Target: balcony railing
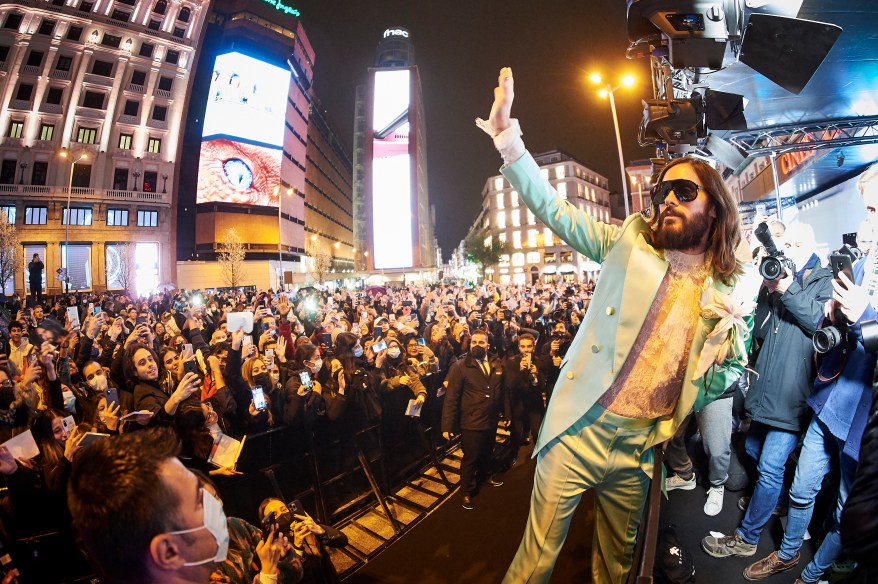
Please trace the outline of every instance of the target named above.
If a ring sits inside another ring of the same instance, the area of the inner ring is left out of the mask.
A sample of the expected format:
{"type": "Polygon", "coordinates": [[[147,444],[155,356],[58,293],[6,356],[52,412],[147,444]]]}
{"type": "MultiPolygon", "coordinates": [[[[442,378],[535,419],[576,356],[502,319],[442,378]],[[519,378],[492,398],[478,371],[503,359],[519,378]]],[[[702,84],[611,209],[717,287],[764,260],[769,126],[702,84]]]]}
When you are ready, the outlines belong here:
{"type": "Polygon", "coordinates": [[[118,117],[119,123],[136,125],[139,124],[139,117],[137,116],[123,114],[118,117]]]}
{"type": "Polygon", "coordinates": [[[112,78],[94,74],[86,73],[84,76],[84,82],[87,83],[108,87],[112,87],[113,82],[112,78]]]}
{"type": "Polygon", "coordinates": [[[167,121],[161,121],[153,119],[150,119],[147,125],[150,127],[163,130],[167,130],[167,121]]]}
{"type": "Polygon", "coordinates": [[[77,115],[97,119],[102,119],[106,116],[106,112],[104,110],[100,110],[83,106],[77,107],[77,115]]]}
{"type": "Polygon", "coordinates": [[[9,106],[12,109],[31,110],[31,104],[30,100],[12,99],[9,106]]]}
{"type": "MultiPolygon", "coordinates": [[[[151,192],[111,189],[103,189],[87,187],[73,187],[70,193],[73,201],[91,201],[100,203],[117,202],[143,202],[152,204],[169,205],[171,200],[170,193],[151,192]]],[[[10,197],[20,199],[25,196],[33,197],[35,195],[57,199],[67,199],[67,186],[20,185],[10,184],[0,184],[0,197],[10,197]]]]}
{"type": "Polygon", "coordinates": [[[58,114],[62,113],[62,106],[59,104],[55,104],[45,103],[40,106],[40,111],[44,113],[51,113],[58,114]]]}
{"type": "Polygon", "coordinates": [[[154,94],[158,97],[164,98],[166,99],[170,99],[171,95],[171,91],[162,89],[156,88],[154,94]]]}
{"type": "Polygon", "coordinates": [[[143,85],[135,84],[130,82],[127,86],[127,90],[133,92],[142,94],[146,92],[143,85]]]}
{"type": "Polygon", "coordinates": [[[50,72],[50,77],[56,79],[68,80],[70,77],[70,71],[66,71],[57,69],[55,69],[50,72]]]}
{"type": "Polygon", "coordinates": [[[21,68],[21,73],[29,75],[38,75],[40,70],[40,66],[28,65],[23,65],[21,68]]]}

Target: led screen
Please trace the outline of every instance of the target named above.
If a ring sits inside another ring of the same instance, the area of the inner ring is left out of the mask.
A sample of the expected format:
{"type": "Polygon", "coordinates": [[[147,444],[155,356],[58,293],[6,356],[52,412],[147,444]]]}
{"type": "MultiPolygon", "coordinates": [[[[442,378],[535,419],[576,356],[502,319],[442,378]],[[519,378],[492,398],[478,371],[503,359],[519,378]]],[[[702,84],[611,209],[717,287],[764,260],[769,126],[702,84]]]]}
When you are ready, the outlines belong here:
{"type": "Polygon", "coordinates": [[[197,202],[226,202],[270,206],[278,204],[274,191],[280,180],[280,169],[287,103],[291,71],[239,53],[234,52],[217,56],[215,62],[203,127],[197,202]]]}
{"type": "Polygon", "coordinates": [[[374,265],[375,269],[396,268],[407,268],[413,265],[411,168],[409,150],[409,136],[410,126],[408,118],[410,89],[410,72],[406,70],[376,72],[374,84],[372,186],[372,222],[374,265]]]}

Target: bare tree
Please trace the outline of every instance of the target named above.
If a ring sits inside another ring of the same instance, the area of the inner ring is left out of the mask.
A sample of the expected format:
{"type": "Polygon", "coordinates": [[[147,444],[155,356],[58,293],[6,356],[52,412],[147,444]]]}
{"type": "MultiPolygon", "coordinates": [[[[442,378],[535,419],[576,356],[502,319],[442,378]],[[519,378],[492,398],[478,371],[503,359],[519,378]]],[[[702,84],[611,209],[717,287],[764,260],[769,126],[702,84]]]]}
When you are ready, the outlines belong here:
{"type": "Polygon", "coordinates": [[[108,282],[128,292],[134,293],[133,289],[136,283],[136,270],[135,245],[127,242],[118,244],[107,248],[113,250],[113,253],[109,255],[107,268],[108,282]]]}
{"type": "Polygon", "coordinates": [[[243,283],[244,267],[244,263],[246,252],[245,245],[242,240],[236,229],[233,227],[227,230],[224,236],[223,241],[219,243],[217,259],[221,266],[222,273],[226,286],[234,288],[239,286],[243,283]]]}
{"type": "Polygon", "coordinates": [[[323,284],[326,276],[329,272],[332,266],[332,258],[330,254],[323,252],[316,252],[313,257],[313,268],[310,273],[319,284],[323,284]]]}
{"type": "Polygon", "coordinates": [[[6,213],[0,211],[0,284],[4,288],[7,281],[14,280],[15,273],[20,270],[23,272],[25,263],[24,250],[21,244],[14,224],[10,223],[6,213]]]}

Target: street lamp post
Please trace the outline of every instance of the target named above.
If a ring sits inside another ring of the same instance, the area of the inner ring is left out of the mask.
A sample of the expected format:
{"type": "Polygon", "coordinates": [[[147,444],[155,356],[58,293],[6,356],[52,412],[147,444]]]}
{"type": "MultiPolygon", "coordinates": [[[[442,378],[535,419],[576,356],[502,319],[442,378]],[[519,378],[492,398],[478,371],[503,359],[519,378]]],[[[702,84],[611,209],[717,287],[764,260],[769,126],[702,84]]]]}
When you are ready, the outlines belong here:
{"type": "MultiPolygon", "coordinates": [[[[83,152],[79,157],[72,161],[70,170],[65,211],[66,215],[65,228],[64,270],[65,294],[69,292],[69,228],[71,220],[71,214],[70,210],[72,190],[72,182],[76,163],[88,159],[88,154],[83,152]]],[[[61,151],[61,158],[68,158],[67,151],[61,151]]]]}
{"type": "MultiPolygon", "coordinates": [[[[628,186],[626,176],[622,146],[617,113],[614,96],[615,91],[624,86],[629,87],[633,85],[635,81],[633,76],[627,75],[622,78],[620,85],[614,87],[610,83],[605,83],[599,93],[600,97],[608,97],[610,102],[615,132],[623,190],[625,213],[626,219],[630,214],[628,186]]],[[[592,73],[589,78],[595,84],[603,84],[602,77],[597,73],[592,73]]]]}

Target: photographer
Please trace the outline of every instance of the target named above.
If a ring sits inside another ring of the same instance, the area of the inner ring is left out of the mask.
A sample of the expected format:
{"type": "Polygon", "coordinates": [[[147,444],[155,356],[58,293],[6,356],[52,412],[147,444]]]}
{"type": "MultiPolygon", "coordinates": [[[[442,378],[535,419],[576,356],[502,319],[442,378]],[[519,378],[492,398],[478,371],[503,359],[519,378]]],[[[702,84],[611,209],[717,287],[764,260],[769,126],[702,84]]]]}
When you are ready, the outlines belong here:
{"type": "MultiPolygon", "coordinates": [[[[831,296],[832,273],[821,265],[814,251],[816,244],[812,227],[800,222],[790,225],[779,244],[786,258],[795,265],[795,273],[787,266],[776,279],[765,278],[757,299],[754,336],[760,347],[745,402],[746,416],[752,421],[745,443],[745,451],[757,464],[757,482],[749,502],[742,500],[740,506],[747,511],[735,535],[726,538],[705,538],[702,544],[707,553],[716,557],[731,555],[752,555],[764,527],[778,503],[783,488],[785,463],[796,446],[811,416],[806,403],[815,376],[812,338],[822,319],[823,305],[831,296]]],[[[709,405],[696,415],[711,458],[711,488],[705,510],[708,515],[716,515],[722,507],[722,491],[717,498],[715,489],[722,489],[727,477],[732,417],[732,399],[721,399],[709,405]],[[713,463],[714,452],[722,454],[723,470],[713,463]]],[[[775,247],[768,235],[767,247],[775,247]]]]}
{"type": "Polygon", "coordinates": [[[535,439],[545,414],[544,395],[546,380],[545,372],[540,358],[534,354],[536,340],[534,336],[528,333],[522,333],[518,339],[518,354],[507,357],[504,366],[504,388],[510,402],[512,414],[510,436],[510,448],[504,463],[510,468],[514,463],[520,446],[529,444],[529,437],[531,433],[535,439]]]}

